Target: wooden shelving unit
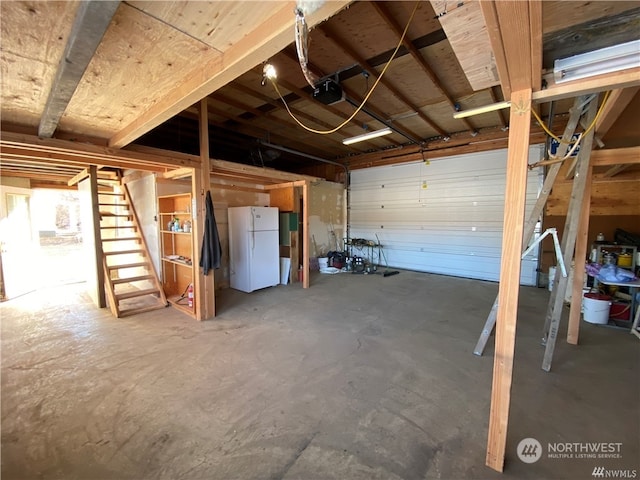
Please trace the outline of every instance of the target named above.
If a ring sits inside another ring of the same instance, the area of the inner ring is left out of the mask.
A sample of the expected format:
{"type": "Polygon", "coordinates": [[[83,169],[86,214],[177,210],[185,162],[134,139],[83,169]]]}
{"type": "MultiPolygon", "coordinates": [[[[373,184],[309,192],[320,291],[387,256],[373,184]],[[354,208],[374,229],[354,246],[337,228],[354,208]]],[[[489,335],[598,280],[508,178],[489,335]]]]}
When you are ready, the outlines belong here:
{"type": "Polygon", "coordinates": [[[163,289],[168,301],[171,305],[195,318],[195,306],[196,296],[194,291],[193,307],[188,306],[188,288],[191,283],[195,288],[194,271],[192,263],[194,246],[191,230],[185,232],[184,223],[192,224],[192,199],[190,193],[158,196],[158,217],[160,232],[160,245],[163,289]],[[179,230],[170,229],[169,223],[177,219],[179,224],[179,230]]]}

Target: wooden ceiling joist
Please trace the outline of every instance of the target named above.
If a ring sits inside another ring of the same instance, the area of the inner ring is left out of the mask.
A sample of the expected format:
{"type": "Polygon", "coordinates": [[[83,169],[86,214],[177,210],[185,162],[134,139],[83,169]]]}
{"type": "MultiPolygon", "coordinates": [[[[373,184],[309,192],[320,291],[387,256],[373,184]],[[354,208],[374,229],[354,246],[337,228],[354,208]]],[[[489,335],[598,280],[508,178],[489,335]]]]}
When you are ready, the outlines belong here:
{"type": "MultiPolygon", "coordinates": [[[[455,105],[456,103],[444,86],[436,74],[425,59],[414,45],[410,39],[405,36],[402,41],[403,46],[407,49],[409,53],[425,74],[444,97],[451,108],[451,113],[455,113],[455,105]]],[[[395,19],[386,5],[381,2],[371,2],[371,4],[385,22],[394,32],[399,40],[402,36],[404,30],[395,19]]],[[[467,117],[460,120],[472,131],[477,130],[474,126],[467,117]]]]}
{"type": "MultiPolygon", "coordinates": [[[[253,114],[256,117],[260,118],[268,116],[268,113],[245,104],[241,102],[219,93],[214,93],[210,98],[212,98],[226,104],[253,114]]],[[[269,115],[269,121],[279,125],[290,132],[289,135],[294,136],[299,133],[301,128],[292,119],[286,120],[281,120],[271,115],[269,115]]],[[[321,128],[330,129],[334,128],[331,125],[313,116],[301,111],[291,108],[292,112],[297,117],[303,118],[318,125],[321,128]]],[[[341,141],[333,136],[325,136],[324,139],[337,144],[342,145],[341,141]]],[[[228,116],[229,119],[240,121],[237,116],[228,116]]],[[[342,133],[338,133],[344,137],[348,136],[342,133]]],[[[249,124],[252,121],[248,120],[249,124]]]]}
{"type": "MultiPolygon", "coordinates": [[[[270,138],[275,139],[277,138],[282,139],[286,137],[279,131],[270,131],[256,124],[252,121],[241,117],[235,116],[224,110],[217,108],[209,103],[207,107],[209,114],[209,124],[227,130],[234,128],[210,117],[213,115],[223,118],[228,121],[236,123],[244,127],[237,130],[261,139],[265,139],[270,138]]],[[[309,145],[291,139],[288,143],[301,150],[309,150],[309,145]]],[[[321,155],[325,153],[323,150],[313,147],[317,155],[321,155]]],[[[195,113],[193,108],[190,108],[186,111],[192,114],[195,113]]],[[[258,145],[256,141],[256,146],[258,145]]]]}
{"type": "MultiPolygon", "coordinates": [[[[343,38],[332,28],[327,25],[320,25],[319,29],[323,31],[326,36],[334,42],[335,46],[343,51],[357,62],[373,77],[377,79],[379,75],[373,66],[352,47],[347,40],[343,38]]],[[[413,111],[417,113],[418,117],[426,123],[441,136],[446,137],[451,136],[435,122],[420,110],[420,108],[416,105],[391,82],[388,78],[383,76],[380,81],[392,94],[413,111]]]]}
{"type": "Polygon", "coordinates": [[[596,135],[603,137],[607,134],[611,127],[635,96],[640,90],[640,87],[631,87],[633,88],[617,89],[612,91],[601,113],[596,122],[596,135]]]}
{"type": "Polygon", "coordinates": [[[44,137],[52,137],[62,116],[97,49],[120,3],[119,1],[88,0],[81,3],[77,11],[73,26],[63,55],[60,60],[54,81],[48,96],[44,111],[41,117],[37,136],[44,137]]]}
{"type": "MultiPolygon", "coordinates": [[[[290,181],[307,180],[312,182],[321,181],[320,178],[308,175],[296,174],[263,167],[252,166],[223,160],[211,159],[211,174],[215,175],[231,177],[234,175],[238,178],[249,178],[262,185],[281,183],[290,181]]],[[[156,148],[137,145],[131,145],[127,149],[137,153],[144,153],[150,155],[162,155],[164,151],[156,148]]],[[[200,157],[179,152],[170,152],[176,158],[185,161],[194,161],[200,157]]]]}
{"type": "Polygon", "coordinates": [[[164,167],[174,168],[182,166],[199,166],[199,161],[175,157],[172,152],[163,152],[172,156],[162,156],[136,153],[125,150],[55,139],[45,139],[34,136],[6,132],[2,132],[0,142],[0,157],[10,149],[16,149],[25,152],[40,152],[35,157],[43,157],[48,153],[53,157],[64,158],[87,164],[93,164],[120,168],[120,164],[136,165],[139,170],[149,169],[155,171],[164,167]]]}
{"type": "MultiPolygon", "coordinates": [[[[297,87],[285,79],[278,79],[278,83],[291,92],[296,94],[302,99],[307,99],[313,102],[314,106],[319,105],[324,109],[335,115],[343,121],[351,117],[332,105],[326,105],[319,102],[313,98],[312,94],[307,92],[307,90],[297,87]]],[[[289,49],[284,49],[282,57],[296,67],[293,68],[299,68],[299,64],[296,55],[289,49]]],[[[363,118],[367,114],[363,112],[359,112],[356,116],[351,119],[349,123],[361,129],[364,122],[357,120],[363,118]]],[[[342,87],[345,94],[355,100],[358,97],[343,84],[342,87]]],[[[368,146],[374,149],[379,148],[379,143],[375,143],[370,141],[361,142],[361,146],[368,146]]],[[[396,144],[387,137],[380,137],[375,141],[390,145],[396,144]]],[[[319,77],[323,76],[318,68],[309,64],[311,70],[316,72],[319,77]]],[[[420,137],[413,132],[408,132],[412,135],[418,138],[420,137]]],[[[371,102],[369,102],[366,107],[371,108],[371,102]]],[[[281,103],[277,104],[280,108],[284,108],[281,103]]]]}
{"type": "Polygon", "coordinates": [[[499,23],[496,8],[496,2],[485,0],[479,3],[486,27],[494,57],[497,71],[505,101],[510,99],[512,90],[502,34],[499,23]]]}

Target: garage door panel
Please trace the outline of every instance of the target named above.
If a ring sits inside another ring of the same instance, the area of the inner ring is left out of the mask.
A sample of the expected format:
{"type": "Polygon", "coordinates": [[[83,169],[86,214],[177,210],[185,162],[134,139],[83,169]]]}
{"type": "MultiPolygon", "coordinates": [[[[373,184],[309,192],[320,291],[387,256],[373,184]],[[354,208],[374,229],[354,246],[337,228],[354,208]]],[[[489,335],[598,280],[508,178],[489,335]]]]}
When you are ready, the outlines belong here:
{"type": "MultiPolygon", "coordinates": [[[[391,267],[495,281],[499,280],[506,173],[506,150],[430,160],[430,166],[421,163],[357,170],[351,173],[350,208],[350,228],[352,238],[379,239],[384,248],[386,259],[391,267]]],[[[521,283],[535,286],[538,256],[535,249],[522,263],[521,283]]],[[[526,216],[535,203],[542,182],[538,171],[528,173],[526,216]]],[[[530,148],[530,162],[540,159],[542,150],[538,146],[530,148]]],[[[383,257],[377,262],[384,264],[383,257]]]]}

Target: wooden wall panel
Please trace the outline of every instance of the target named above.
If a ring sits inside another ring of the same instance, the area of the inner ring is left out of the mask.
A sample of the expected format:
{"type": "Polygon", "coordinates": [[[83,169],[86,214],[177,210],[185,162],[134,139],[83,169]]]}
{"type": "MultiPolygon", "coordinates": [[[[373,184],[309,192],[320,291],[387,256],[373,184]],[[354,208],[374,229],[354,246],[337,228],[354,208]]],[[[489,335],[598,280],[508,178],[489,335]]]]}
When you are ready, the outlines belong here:
{"type": "MultiPolygon", "coordinates": [[[[601,176],[594,178],[592,192],[590,216],[640,215],[640,179],[635,172],[626,172],[610,179],[606,179],[601,176]]],[[[545,214],[549,216],[566,216],[571,188],[571,183],[567,181],[561,181],[554,186],[546,207],[545,214]]]]}
{"type": "Polygon", "coordinates": [[[279,211],[286,212],[290,212],[297,211],[296,206],[294,202],[294,187],[289,187],[287,188],[272,190],[269,192],[270,196],[270,206],[277,207],[279,211]]]}

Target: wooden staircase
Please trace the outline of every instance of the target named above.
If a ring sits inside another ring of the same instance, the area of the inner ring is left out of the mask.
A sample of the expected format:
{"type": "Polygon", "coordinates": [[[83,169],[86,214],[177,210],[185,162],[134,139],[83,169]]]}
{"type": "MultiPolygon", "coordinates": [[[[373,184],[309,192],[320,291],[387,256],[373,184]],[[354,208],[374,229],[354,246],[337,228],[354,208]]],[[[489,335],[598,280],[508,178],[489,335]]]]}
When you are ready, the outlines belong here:
{"type": "Polygon", "coordinates": [[[156,271],[151,260],[146,242],[141,230],[140,223],[132,204],[128,188],[122,181],[119,172],[100,170],[98,174],[98,207],[100,218],[100,230],[106,294],[112,314],[119,318],[166,307],[168,304],[156,271]]]}

